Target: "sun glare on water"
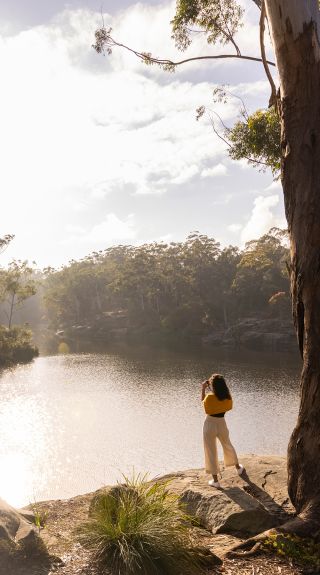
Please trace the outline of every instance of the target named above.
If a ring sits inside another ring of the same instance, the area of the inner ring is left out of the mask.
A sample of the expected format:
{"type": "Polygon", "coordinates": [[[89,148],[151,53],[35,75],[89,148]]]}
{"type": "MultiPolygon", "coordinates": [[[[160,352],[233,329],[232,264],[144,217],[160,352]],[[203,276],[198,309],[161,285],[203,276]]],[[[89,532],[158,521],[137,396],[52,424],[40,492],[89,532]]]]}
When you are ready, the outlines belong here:
{"type": "Polygon", "coordinates": [[[0,437],[5,438],[0,445],[0,494],[7,502],[14,506],[21,506],[32,502],[38,498],[34,486],[38,484],[40,489],[44,479],[40,472],[35,470],[45,451],[46,441],[42,418],[37,415],[39,408],[38,401],[34,398],[21,397],[15,397],[0,406],[0,437]],[[38,475],[38,479],[35,483],[35,471],[38,475]]]}

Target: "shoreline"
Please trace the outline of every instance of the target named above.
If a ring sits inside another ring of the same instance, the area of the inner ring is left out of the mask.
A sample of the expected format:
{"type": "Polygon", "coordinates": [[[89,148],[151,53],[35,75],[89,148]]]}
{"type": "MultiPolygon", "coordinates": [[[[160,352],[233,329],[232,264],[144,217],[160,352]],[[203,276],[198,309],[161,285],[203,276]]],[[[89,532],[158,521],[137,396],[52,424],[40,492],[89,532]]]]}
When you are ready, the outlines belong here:
{"type": "MultiPolygon", "coordinates": [[[[233,575],[247,575],[248,561],[229,559],[228,552],[238,544],[255,535],[277,527],[289,519],[294,515],[294,510],[288,499],[287,488],[286,458],[273,455],[248,455],[240,457],[247,471],[239,478],[233,467],[223,470],[222,490],[213,488],[208,485],[208,477],[203,468],[183,470],[160,476],[156,481],[168,483],[168,490],[178,497],[186,512],[195,519],[190,528],[190,536],[194,545],[203,547],[216,563],[216,567],[210,568],[210,575],[221,575],[227,572],[233,575]]],[[[89,551],[80,544],[77,538],[77,529],[88,519],[94,499],[100,494],[110,491],[115,494],[114,486],[108,485],[99,490],[65,499],[59,499],[37,502],[33,509],[33,515],[44,522],[40,537],[36,536],[43,551],[42,560],[46,562],[44,571],[38,569],[39,565],[32,564],[31,570],[26,570],[24,560],[21,569],[1,571],[1,547],[0,551],[0,575],[32,575],[36,573],[48,575],[99,575],[100,571],[93,562],[89,551]]],[[[303,572],[286,559],[268,554],[267,562],[265,557],[250,558],[251,572],[256,572],[260,575],[270,575],[269,566],[274,566],[274,572],[279,572],[283,575],[297,575],[303,572]]],[[[32,512],[29,505],[29,510],[24,509],[20,513],[20,518],[32,520],[32,512]]],[[[34,536],[38,530],[27,522],[34,536]]]]}
{"type": "MultiPolygon", "coordinates": [[[[278,524],[294,512],[288,500],[286,485],[286,458],[273,455],[263,456],[257,455],[241,456],[248,474],[243,478],[239,477],[231,467],[224,470],[222,484],[225,489],[217,490],[207,485],[209,475],[202,469],[192,469],[179,471],[161,476],[158,481],[170,481],[169,490],[179,496],[187,512],[198,520],[199,526],[194,528],[192,536],[196,544],[203,545],[218,557],[225,561],[228,550],[253,534],[258,533],[278,524]]],[[[87,519],[92,500],[98,493],[111,488],[107,486],[101,490],[62,501],[51,501],[43,504],[43,511],[48,512],[48,525],[42,532],[42,537],[51,554],[60,556],[64,564],[56,571],[57,575],[73,575],[77,573],[88,575],[96,573],[90,561],[90,555],[73,541],[70,526],[75,527],[87,519]]]]}

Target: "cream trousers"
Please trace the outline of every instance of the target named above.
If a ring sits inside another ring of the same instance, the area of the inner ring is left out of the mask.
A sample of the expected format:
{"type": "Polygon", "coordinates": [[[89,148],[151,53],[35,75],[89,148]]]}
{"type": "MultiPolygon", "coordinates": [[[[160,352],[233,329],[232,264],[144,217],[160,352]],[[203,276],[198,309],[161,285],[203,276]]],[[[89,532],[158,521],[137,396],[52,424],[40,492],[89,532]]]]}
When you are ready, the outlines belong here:
{"type": "Polygon", "coordinates": [[[208,415],[207,416],[204,423],[203,432],[205,459],[205,468],[206,472],[216,476],[219,472],[219,468],[217,444],[217,440],[218,438],[223,448],[224,460],[225,466],[232,466],[238,464],[238,460],[236,452],[229,439],[229,432],[224,417],[219,418],[208,415]]]}

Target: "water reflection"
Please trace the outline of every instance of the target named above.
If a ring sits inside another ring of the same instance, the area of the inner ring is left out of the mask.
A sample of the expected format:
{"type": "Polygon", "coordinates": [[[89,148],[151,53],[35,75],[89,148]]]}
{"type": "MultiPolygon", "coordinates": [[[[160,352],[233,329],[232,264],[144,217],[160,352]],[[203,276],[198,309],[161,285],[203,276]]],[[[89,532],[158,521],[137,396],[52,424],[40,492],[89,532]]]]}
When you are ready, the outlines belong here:
{"type": "Polygon", "coordinates": [[[2,372],[0,379],[0,469],[0,495],[15,505],[22,505],[39,499],[67,497],[94,489],[118,479],[122,472],[149,471],[152,475],[184,468],[202,466],[202,428],[203,414],[199,399],[199,382],[214,370],[225,374],[234,394],[235,410],[227,417],[234,444],[240,453],[266,453],[285,454],[287,442],[297,414],[298,396],[297,385],[299,366],[291,358],[228,354],[219,352],[213,356],[176,353],[126,350],[105,354],[88,354],[38,358],[33,364],[2,372]]]}

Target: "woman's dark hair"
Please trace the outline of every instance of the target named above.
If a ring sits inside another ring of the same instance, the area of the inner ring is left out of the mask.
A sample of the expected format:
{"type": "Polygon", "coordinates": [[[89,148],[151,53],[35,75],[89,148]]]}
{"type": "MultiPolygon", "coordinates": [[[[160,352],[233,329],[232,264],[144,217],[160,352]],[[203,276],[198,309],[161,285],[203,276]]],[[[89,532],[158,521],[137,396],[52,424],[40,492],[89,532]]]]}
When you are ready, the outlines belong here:
{"type": "Polygon", "coordinates": [[[213,374],[209,380],[212,386],[213,391],[217,398],[221,401],[227,399],[231,399],[231,395],[227,385],[223,376],[219,374],[213,374]]]}

